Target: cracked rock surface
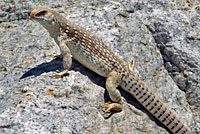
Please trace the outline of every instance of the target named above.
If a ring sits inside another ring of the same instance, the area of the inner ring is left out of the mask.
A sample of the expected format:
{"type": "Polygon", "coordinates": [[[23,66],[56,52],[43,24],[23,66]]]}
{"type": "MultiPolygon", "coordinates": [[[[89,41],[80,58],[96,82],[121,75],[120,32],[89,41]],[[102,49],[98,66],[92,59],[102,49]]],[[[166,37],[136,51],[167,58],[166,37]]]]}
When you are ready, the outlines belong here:
{"type": "Polygon", "coordinates": [[[59,48],[51,38],[48,33],[40,24],[29,19],[30,12],[34,7],[43,6],[58,11],[71,21],[85,28],[99,37],[113,50],[113,52],[127,63],[131,61],[133,56],[135,57],[135,68],[134,73],[138,75],[146,84],[181,120],[194,134],[200,133],[200,46],[200,2],[193,0],[189,1],[181,0],[159,0],[155,1],[145,0],[136,1],[124,0],[44,0],[40,1],[28,0],[0,0],[0,110],[0,133],[9,134],[19,134],[23,133],[28,134],[36,134],[41,133],[48,134],[52,133],[71,134],[133,134],[168,134],[167,129],[151,115],[131,96],[119,88],[124,100],[122,112],[115,113],[108,117],[105,117],[102,111],[102,107],[105,102],[109,101],[108,93],[105,89],[105,79],[92,72],[74,60],[69,75],[62,78],[58,78],[52,77],[53,72],[62,68],[62,61],[54,57],[55,53],[59,53],[59,48]]]}

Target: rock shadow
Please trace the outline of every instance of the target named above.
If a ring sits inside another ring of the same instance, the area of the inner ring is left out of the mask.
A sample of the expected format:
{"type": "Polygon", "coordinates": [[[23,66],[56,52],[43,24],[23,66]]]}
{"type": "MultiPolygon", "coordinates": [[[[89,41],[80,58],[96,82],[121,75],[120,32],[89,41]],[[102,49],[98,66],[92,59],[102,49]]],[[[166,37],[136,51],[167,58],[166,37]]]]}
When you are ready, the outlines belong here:
{"type": "MultiPolygon", "coordinates": [[[[42,74],[43,73],[45,73],[63,69],[62,60],[58,58],[54,59],[49,62],[43,63],[31,69],[21,76],[23,77],[19,78],[22,79],[35,75],[33,76],[38,76],[42,74]]],[[[102,77],[90,70],[85,67],[78,62],[74,59],[73,59],[71,68],[69,69],[71,70],[78,71],[82,74],[88,76],[88,77],[91,81],[97,85],[102,87],[106,89],[105,85],[106,79],[107,78],[102,77]]],[[[139,110],[140,110],[148,115],[150,119],[156,123],[159,126],[166,129],[169,133],[171,133],[168,128],[167,128],[158,120],[149,112],[133,97],[128,93],[125,91],[120,87],[118,87],[119,90],[121,94],[125,99],[127,102],[128,103],[132,105],[139,110]]],[[[105,90],[104,97],[104,101],[106,102],[111,101],[107,90],[105,90]]],[[[114,114],[117,112],[113,112],[106,116],[106,117],[104,116],[105,119],[109,118],[114,114]]]]}

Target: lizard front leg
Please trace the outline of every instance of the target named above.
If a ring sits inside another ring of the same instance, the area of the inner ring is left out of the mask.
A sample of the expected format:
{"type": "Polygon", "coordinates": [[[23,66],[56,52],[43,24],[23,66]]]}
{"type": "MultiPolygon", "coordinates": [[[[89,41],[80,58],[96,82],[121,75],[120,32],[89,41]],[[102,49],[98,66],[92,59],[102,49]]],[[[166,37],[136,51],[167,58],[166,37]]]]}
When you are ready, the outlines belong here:
{"type": "Polygon", "coordinates": [[[65,69],[59,72],[54,72],[53,76],[58,77],[64,77],[62,76],[66,75],[72,64],[72,57],[71,53],[69,49],[64,41],[62,41],[59,45],[61,52],[62,53],[60,58],[62,58],[63,62],[63,68],[65,69]]]}
{"type": "Polygon", "coordinates": [[[115,71],[113,71],[109,73],[106,80],[106,87],[108,91],[109,95],[109,96],[113,102],[114,103],[105,103],[103,107],[103,108],[107,109],[104,111],[104,115],[105,114],[113,110],[117,111],[121,111],[122,109],[122,100],[120,92],[116,89],[120,84],[121,83],[122,75],[122,74],[115,71]]]}

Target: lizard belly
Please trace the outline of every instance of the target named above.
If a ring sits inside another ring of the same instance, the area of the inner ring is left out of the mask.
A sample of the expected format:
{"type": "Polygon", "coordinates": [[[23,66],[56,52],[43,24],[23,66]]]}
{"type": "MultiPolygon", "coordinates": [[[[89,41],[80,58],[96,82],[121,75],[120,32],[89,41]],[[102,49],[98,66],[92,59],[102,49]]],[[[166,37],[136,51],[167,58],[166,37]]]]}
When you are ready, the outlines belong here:
{"type": "Polygon", "coordinates": [[[104,63],[97,57],[94,55],[92,56],[90,52],[85,50],[85,49],[78,47],[69,47],[70,50],[72,55],[76,60],[89,69],[93,71],[101,76],[106,77],[109,71],[109,70],[104,67],[104,63]]]}

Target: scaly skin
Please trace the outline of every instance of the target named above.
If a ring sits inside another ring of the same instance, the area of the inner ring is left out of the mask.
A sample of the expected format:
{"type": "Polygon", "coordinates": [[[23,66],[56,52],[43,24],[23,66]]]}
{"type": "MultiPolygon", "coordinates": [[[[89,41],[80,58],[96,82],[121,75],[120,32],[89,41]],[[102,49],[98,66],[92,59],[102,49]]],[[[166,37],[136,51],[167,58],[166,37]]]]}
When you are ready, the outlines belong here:
{"type": "Polygon", "coordinates": [[[173,134],[192,134],[175,115],[163,104],[159,98],[155,96],[153,92],[135,75],[133,73],[133,67],[131,68],[129,67],[113,53],[109,47],[105,45],[102,41],[94,35],[83,28],[69,21],[64,17],[60,14],[56,12],[42,7],[38,7],[33,10],[30,15],[32,20],[33,19],[37,21],[47,29],[51,36],[55,41],[58,45],[63,56],[63,62],[64,70],[58,73],[54,73],[55,76],[60,77],[67,73],[67,72],[71,66],[72,61],[71,58],[72,56],[78,61],[89,69],[106,78],[106,87],[108,91],[110,97],[113,103],[107,103],[102,107],[106,108],[105,113],[109,112],[113,110],[121,111],[122,107],[122,101],[120,92],[116,89],[119,85],[128,92],[134,97],[153,115],[170,130],[173,134]]]}

